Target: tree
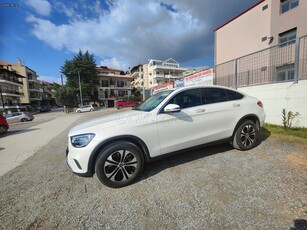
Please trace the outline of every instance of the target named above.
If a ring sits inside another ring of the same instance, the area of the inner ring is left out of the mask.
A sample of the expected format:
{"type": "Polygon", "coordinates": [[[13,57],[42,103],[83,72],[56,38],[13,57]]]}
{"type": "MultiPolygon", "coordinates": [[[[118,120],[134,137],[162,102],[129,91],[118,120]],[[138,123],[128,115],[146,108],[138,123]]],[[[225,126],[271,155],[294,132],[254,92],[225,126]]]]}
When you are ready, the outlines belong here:
{"type": "Polygon", "coordinates": [[[79,95],[77,96],[80,97],[79,92],[79,79],[78,74],[80,75],[80,79],[82,91],[82,98],[88,98],[93,101],[98,101],[97,87],[98,83],[98,74],[96,70],[96,62],[93,54],[89,54],[88,50],[84,54],[80,49],[78,54],[74,56],[72,60],[66,60],[64,64],[61,68],[61,72],[66,76],[66,82],[67,90],[71,91],[73,88],[75,91],[75,95],[79,95]]]}
{"type": "Polygon", "coordinates": [[[62,106],[71,107],[75,107],[78,105],[78,101],[76,95],[76,89],[67,85],[62,86],[56,85],[58,86],[54,86],[54,94],[55,100],[57,105],[62,106]]]}

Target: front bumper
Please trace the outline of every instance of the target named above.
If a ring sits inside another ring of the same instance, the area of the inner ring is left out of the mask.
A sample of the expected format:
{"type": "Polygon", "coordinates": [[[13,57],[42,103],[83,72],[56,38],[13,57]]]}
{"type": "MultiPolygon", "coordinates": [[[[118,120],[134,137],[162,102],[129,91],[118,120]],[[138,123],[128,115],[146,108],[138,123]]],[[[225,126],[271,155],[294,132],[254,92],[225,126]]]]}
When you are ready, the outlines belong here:
{"type": "Polygon", "coordinates": [[[86,177],[91,177],[93,176],[93,172],[89,170],[86,169],[89,167],[87,167],[83,169],[80,163],[77,159],[71,158],[69,155],[69,147],[67,147],[66,150],[66,163],[70,170],[74,173],[79,176],[86,177]]]}

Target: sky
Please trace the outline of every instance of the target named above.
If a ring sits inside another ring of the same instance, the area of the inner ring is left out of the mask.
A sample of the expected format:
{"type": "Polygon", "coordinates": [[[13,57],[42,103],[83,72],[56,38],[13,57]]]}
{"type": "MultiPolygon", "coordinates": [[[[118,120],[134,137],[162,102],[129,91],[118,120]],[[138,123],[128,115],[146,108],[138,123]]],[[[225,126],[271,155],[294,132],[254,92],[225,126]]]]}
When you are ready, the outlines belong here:
{"type": "Polygon", "coordinates": [[[0,60],[8,62],[17,63],[17,58],[21,59],[23,64],[36,72],[41,80],[60,83],[61,79],[60,69],[66,60],[71,60],[80,50],[84,52],[88,50],[95,58],[97,66],[107,66],[125,71],[139,64],[148,63],[148,59],[166,60],[172,58],[179,62],[182,67],[214,66],[214,29],[241,13],[260,0],[0,0],[0,60]]]}

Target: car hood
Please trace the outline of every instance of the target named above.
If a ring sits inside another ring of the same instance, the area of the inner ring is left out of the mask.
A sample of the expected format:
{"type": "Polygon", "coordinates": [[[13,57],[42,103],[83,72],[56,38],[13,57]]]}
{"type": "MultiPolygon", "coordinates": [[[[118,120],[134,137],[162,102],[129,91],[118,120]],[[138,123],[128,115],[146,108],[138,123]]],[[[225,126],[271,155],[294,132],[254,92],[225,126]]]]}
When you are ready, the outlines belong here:
{"type": "Polygon", "coordinates": [[[95,133],[100,131],[104,131],[107,129],[113,129],[130,126],[134,126],[136,124],[135,123],[139,122],[146,117],[150,115],[148,114],[150,113],[141,111],[131,110],[132,111],[121,112],[114,114],[109,115],[98,118],[85,122],[82,123],[72,128],[69,132],[69,136],[77,135],[87,133],[95,133]]]}

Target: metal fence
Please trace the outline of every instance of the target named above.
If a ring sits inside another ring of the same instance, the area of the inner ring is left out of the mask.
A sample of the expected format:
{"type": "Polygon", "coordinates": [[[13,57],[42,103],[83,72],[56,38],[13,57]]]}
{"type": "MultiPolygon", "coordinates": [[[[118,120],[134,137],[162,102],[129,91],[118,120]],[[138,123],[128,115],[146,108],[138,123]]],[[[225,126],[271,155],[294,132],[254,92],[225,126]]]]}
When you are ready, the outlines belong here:
{"type": "Polygon", "coordinates": [[[214,67],[215,71],[215,78],[214,83],[217,85],[221,85],[235,88],[256,85],[292,81],[296,82],[300,80],[307,79],[307,35],[296,39],[286,44],[279,45],[262,50],[236,59],[216,66],[214,67]]]}

